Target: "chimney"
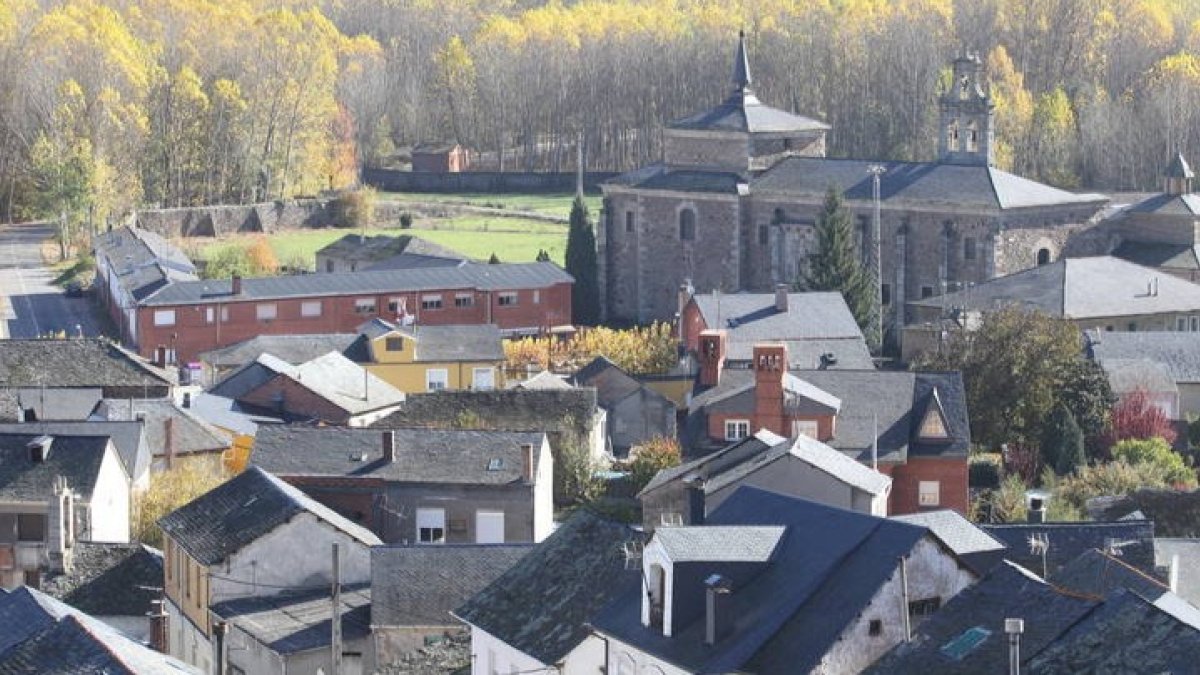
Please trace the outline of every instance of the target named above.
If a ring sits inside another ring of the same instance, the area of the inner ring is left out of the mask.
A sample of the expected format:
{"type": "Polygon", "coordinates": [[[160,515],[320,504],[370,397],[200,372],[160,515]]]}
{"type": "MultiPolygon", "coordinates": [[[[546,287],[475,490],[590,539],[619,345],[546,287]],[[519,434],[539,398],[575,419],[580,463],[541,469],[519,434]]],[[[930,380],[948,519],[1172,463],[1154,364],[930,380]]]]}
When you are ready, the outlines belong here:
{"type": "Polygon", "coordinates": [[[147,615],[149,619],[149,635],[150,647],[156,651],[165,654],[169,653],[168,613],[166,613],[163,599],[159,598],[151,600],[151,608],[147,615]]]}
{"type": "Polygon", "coordinates": [[[390,463],[395,463],[396,457],[395,432],[392,430],[386,430],[382,432],[382,456],[384,461],[390,463]]]}
{"type": "Polygon", "coordinates": [[[790,437],[790,429],[785,428],[783,383],[787,372],[787,351],[785,345],[777,343],[770,344],[756,344],[753,349],[753,367],[755,372],[754,417],[752,428],[764,428],[783,437],[790,437]]]}
{"type": "Polygon", "coordinates": [[[731,633],[734,623],[732,613],[732,584],[727,578],[719,574],[714,574],[705,579],[705,644],[711,646],[716,644],[731,633]]]}
{"type": "Polygon", "coordinates": [[[238,296],[242,294],[242,278],[240,274],[234,274],[231,279],[231,295],[238,296]]]}
{"type": "Polygon", "coordinates": [[[522,462],[522,475],[526,483],[533,483],[534,477],[534,444],[521,444],[522,462]]]}
{"type": "Polygon", "coordinates": [[[701,332],[699,340],[700,386],[711,387],[719,384],[725,360],[727,344],[727,333],[723,330],[708,329],[701,332]]]}
{"type": "Polygon", "coordinates": [[[30,461],[35,464],[45,462],[48,458],[53,440],[53,437],[48,435],[40,435],[30,441],[27,445],[29,452],[30,461]]]}
{"type": "Polygon", "coordinates": [[[775,310],[780,313],[785,313],[789,311],[788,301],[789,287],[785,284],[776,284],[775,289],[775,310]]]}
{"type": "Polygon", "coordinates": [[[700,478],[695,478],[685,482],[686,489],[688,500],[688,524],[694,526],[703,525],[705,520],[705,505],[704,480],[700,478]]]}
{"type": "Polygon", "coordinates": [[[1027,520],[1029,524],[1045,523],[1045,517],[1044,502],[1042,498],[1035,497],[1030,500],[1030,504],[1028,509],[1027,520]]]}
{"type": "Polygon", "coordinates": [[[166,470],[173,468],[176,451],[176,445],[174,431],[174,418],[169,416],[164,419],[165,460],[166,470]]]}

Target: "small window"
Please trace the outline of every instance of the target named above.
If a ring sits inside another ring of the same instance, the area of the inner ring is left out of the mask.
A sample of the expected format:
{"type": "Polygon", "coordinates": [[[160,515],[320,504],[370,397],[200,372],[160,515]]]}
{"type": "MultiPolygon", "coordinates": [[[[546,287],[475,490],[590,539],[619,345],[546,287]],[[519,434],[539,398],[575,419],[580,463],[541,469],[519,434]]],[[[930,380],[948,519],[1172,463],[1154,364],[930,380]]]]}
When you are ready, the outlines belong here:
{"type": "Polygon", "coordinates": [[[455,308],[468,308],[474,306],[474,296],[471,294],[456,294],[455,299],[455,308]]]}
{"type": "Polygon", "coordinates": [[[404,308],[404,302],[403,298],[397,297],[389,298],[387,307],[389,313],[394,315],[400,313],[403,306],[404,308]]]}
{"type": "Polygon", "coordinates": [[[417,509],[416,515],[417,535],[417,542],[425,544],[440,544],[445,543],[445,509],[417,509]]]}
{"type": "Polygon", "coordinates": [[[422,310],[434,310],[441,309],[443,300],[441,294],[435,295],[426,295],[422,296],[421,305],[422,310]]]}
{"type": "Polygon", "coordinates": [[[318,300],[313,301],[302,301],[301,306],[300,313],[302,317],[311,318],[320,316],[322,312],[322,303],[318,300]]]}
{"type": "Polygon", "coordinates": [[[426,383],[427,391],[433,392],[445,390],[448,386],[448,371],[445,369],[427,369],[426,374],[426,383]]]}
{"type": "Polygon", "coordinates": [[[373,298],[359,298],[355,300],[355,313],[362,314],[374,314],[376,311],[376,300],[373,298]]]}
{"type": "Polygon", "coordinates": [[[890,285],[888,284],[881,284],[881,300],[883,305],[886,306],[890,304],[891,300],[890,285]]]}
{"type": "Polygon", "coordinates": [[[976,257],[976,241],[974,237],[968,236],[963,238],[963,256],[965,260],[974,260],[976,257]]]}
{"type": "Polygon", "coordinates": [[[882,635],[882,620],[876,619],[869,620],[869,628],[868,630],[869,636],[876,637],[882,635]]]}
{"type": "Polygon", "coordinates": [[[918,505],[924,507],[931,507],[940,505],[940,482],[936,481],[919,481],[918,505]]]}
{"type": "Polygon", "coordinates": [[[818,435],[818,423],[813,420],[794,420],[792,424],[792,437],[798,437],[801,435],[816,439],[818,435]]]}
{"type": "Polygon", "coordinates": [[[1193,332],[1200,332],[1200,317],[1196,316],[1192,316],[1190,319],[1190,330],[1193,332]]]}
{"type": "Polygon", "coordinates": [[[696,236],[695,229],[695,211],[690,208],[686,208],[680,211],[679,218],[679,238],[683,241],[694,241],[696,236]]]}
{"type": "Polygon", "coordinates": [[[400,352],[404,350],[404,338],[400,337],[387,337],[385,340],[385,350],[391,352],[400,352]]]}
{"type": "Polygon", "coordinates": [[[274,320],[277,315],[277,306],[273,303],[265,303],[256,305],[256,316],[258,320],[267,321],[274,320]]]}
{"type": "Polygon", "coordinates": [[[540,304],[540,289],[534,289],[532,296],[532,304],[540,304]]]}
{"type": "Polygon", "coordinates": [[[1188,321],[1187,317],[1177,317],[1176,328],[1177,331],[1188,331],[1188,321]]]}
{"type": "Polygon", "coordinates": [[[1037,251],[1036,258],[1036,264],[1040,266],[1048,264],[1051,262],[1051,251],[1047,248],[1042,248],[1037,251]]]}
{"type": "Polygon", "coordinates": [[[749,436],[749,432],[750,424],[748,420],[727,420],[725,423],[725,440],[730,441],[735,441],[743,439],[749,436]]]}
{"type": "Polygon", "coordinates": [[[326,260],[326,273],[330,273],[334,272],[335,264],[333,260],[326,260]]]}
{"type": "Polygon", "coordinates": [[[633,211],[627,211],[625,214],[625,230],[628,234],[634,232],[635,226],[635,215],[633,211]]]}
{"type": "Polygon", "coordinates": [[[1135,322],[1130,322],[1127,327],[1128,331],[1131,332],[1136,332],[1138,329],[1138,324],[1135,322]]]}
{"type": "Polygon", "coordinates": [[[211,324],[215,322],[215,309],[212,307],[205,307],[205,324],[211,324]]]}
{"type": "Polygon", "coordinates": [[[220,313],[220,322],[224,323],[228,322],[230,317],[229,311],[229,307],[222,305],[220,313]]]}
{"type": "Polygon", "coordinates": [[[518,294],[515,292],[504,292],[499,294],[498,299],[498,306],[516,306],[518,303],[518,294]]]}
{"type": "Polygon", "coordinates": [[[921,286],[921,298],[926,299],[932,297],[934,291],[933,287],[929,286],[921,286]]]}
{"type": "Polygon", "coordinates": [[[176,314],[175,310],[156,310],[153,316],[154,326],[174,326],[176,323],[176,314]]]}
{"type": "Polygon", "coordinates": [[[911,617],[921,619],[929,616],[935,613],[941,606],[941,597],[932,597],[909,602],[909,613],[911,617]]]}
{"type": "Polygon", "coordinates": [[[758,229],[758,244],[761,246],[767,246],[769,242],[769,228],[765,225],[760,225],[758,229]]]}
{"type": "Polygon", "coordinates": [[[18,541],[25,542],[41,542],[45,541],[46,535],[46,516],[43,514],[17,514],[17,529],[18,541]]]}
{"type": "Polygon", "coordinates": [[[776,224],[780,224],[786,221],[786,215],[784,209],[780,208],[775,208],[773,212],[773,222],[776,224]]]}
{"type": "Polygon", "coordinates": [[[1114,331],[1114,327],[1112,325],[1108,325],[1104,328],[1106,332],[1112,332],[1114,331]]]}

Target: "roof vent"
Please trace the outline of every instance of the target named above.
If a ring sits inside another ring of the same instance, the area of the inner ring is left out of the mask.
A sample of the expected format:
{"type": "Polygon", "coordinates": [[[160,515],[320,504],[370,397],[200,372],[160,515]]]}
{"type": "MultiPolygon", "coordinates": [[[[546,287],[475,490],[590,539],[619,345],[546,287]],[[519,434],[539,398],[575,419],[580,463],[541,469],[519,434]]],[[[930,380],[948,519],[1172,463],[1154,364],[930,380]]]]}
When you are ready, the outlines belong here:
{"type": "Polygon", "coordinates": [[[46,435],[40,435],[30,441],[27,445],[31,462],[36,463],[43,463],[48,459],[53,439],[53,437],[46,435]]]}
{"type": "Polygon", "coordinates": [[[369,454],[365,451],[357,450],[359,451],[352,451],[348,457],[351,462],[365,462],[369,454]]]}
{"type": "Polygon", "coordinates": [[[736,318],[731,318],[727,320],[727,326],[730,328],[737,328],[739,324],[739,320],[736,318]]]}
{"type": "Polygon", "coordinates": [[[504,467],[504,463],[502,458],[493,458],[489,460],[487,468],[488,471],[501,471],[504,467]]]}

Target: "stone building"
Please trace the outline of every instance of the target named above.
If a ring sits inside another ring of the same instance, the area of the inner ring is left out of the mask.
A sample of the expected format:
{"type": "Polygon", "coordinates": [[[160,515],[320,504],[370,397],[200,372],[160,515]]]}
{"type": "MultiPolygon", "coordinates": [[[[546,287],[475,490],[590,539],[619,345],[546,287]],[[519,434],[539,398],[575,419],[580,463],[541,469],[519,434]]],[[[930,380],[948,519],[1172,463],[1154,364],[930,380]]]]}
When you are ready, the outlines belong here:
{"type": "Polygon", "coordinates": [[[839,189],[860,227],[860,242],[869,243],[874,205],[872,169],[879,169],[882,292],[885,309],[1055,260],[1062,254],[1068,236],[1094,222],[1108,199],[1100,194],[1073,194],[1004,172],[993,166],[993,105],[982,79],[983,64],[973,55],[953,61],[954,86],[939,99],[938,161],[921,163],[825,158],[827,124],[763,105],[753,94],[744,37],[736,50],[733,93],[714,109],[666,125],[662,161],[619,176],[603,184],[604,212],[597,238],[602,296],[608,320],[639,321],[670,319],[677,310],[677,289],[688,280],[698,293],[772,290],[777,283],[795,283],[816,245],[815,223],[828,188],[839,189]]]}

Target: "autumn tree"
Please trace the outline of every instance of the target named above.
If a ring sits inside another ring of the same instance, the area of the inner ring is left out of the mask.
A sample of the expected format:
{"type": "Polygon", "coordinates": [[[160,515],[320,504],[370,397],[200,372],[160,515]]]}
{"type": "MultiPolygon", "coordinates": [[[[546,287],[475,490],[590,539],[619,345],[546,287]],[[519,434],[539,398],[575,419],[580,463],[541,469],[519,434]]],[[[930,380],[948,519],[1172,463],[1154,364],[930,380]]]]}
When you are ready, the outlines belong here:
{"type": "Polygon", "coordinates": [[[824,205],[817,219],[816,229],[818,238],[817,249],[809,259],[807,271],[798,284],[805,291],[837,291],[841,293],[856,321],[871,345],[878,347],[880,337],[875,329],[874,318],[878,310],[875,306],[875,294],[871,281],[871,276],[864,267],[855,241],[851,215],[843,205],[839,192],[831,186],[826,194],[824,205]]]}
{"type": "Polygon", "coordinates": [[[215,457],[181,459],[173,468],[152,474],[149,486],[145,492],[135,495],[131,510],[131,535],[137,541],[150,546],[161,547],[163,543],[162,532],[156,523],[159,519],[219,485],[229,477],[220,459],[215,457]]]}
{"type": "Polygon", "coordinates": [[[1105,435],[1105,445],[1109,446],[1127,439],[1139,439],[1162,438],[1168,443],[1175,443],[1177,434],[1164,410],[1159,406],[1154,404],[1146,390],[1138,389],[1124,396],[1112,409],[1110,424],[1105,435]]]}
{"type": "Polygon", "coordinates": [[[586,205],[581,196],[577,196],[573,202],[570,215],[565,257],[566,271],[573,276],[572,297],[573,323],[577,325],[595,326],[600,321],[600,306],[595,236],[586,205]]]}
{"type": "Polygon", "coordinates": [[[255,276],[270,276],[276,274],[279,269],[279,263],[269,240],[265,237],[259,237],[247,248],[247,255],[251,274],[255,276]]]}
{"type": "Polygon", "coordinates": [[[635,493],[641,491],[659,471],[679,465],[682,457],[679,443],[675,439],[658,436],[649,439],[630,449],[628,465],[631,479],[635,493]]]}

